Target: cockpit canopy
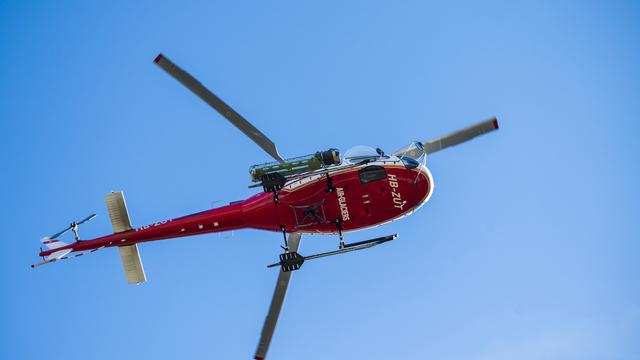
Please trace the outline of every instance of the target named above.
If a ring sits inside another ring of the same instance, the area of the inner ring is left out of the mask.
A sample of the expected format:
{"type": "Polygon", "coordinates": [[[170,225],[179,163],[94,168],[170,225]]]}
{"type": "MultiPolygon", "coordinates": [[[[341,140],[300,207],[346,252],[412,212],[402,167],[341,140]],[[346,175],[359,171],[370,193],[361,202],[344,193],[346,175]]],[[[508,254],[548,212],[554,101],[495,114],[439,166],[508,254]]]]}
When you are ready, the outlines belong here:
{"type": "MultiPolygon", "coordinates": [[[[364,162],[373,162],[386,156],[381,149],[368,146],[359,145],[351,148],[345,152],[342,160],[346,164],[358,164],[364,162]]],[[[424,160],[426,155],[423,147],[420,142],[415,141],[395,152],[392,155],[399,158],[407,169],[413,169],[419,167],[424,160]]]]}
{"type": "Polygon", "coordinates": [[[383,154],[381,150],[368,146],[359,145],[351,148],[346,151],[343,156],[343,160],[345,163],[354,164],[359,163],[366,160],[373,161],[377,160],[383,154]]]}

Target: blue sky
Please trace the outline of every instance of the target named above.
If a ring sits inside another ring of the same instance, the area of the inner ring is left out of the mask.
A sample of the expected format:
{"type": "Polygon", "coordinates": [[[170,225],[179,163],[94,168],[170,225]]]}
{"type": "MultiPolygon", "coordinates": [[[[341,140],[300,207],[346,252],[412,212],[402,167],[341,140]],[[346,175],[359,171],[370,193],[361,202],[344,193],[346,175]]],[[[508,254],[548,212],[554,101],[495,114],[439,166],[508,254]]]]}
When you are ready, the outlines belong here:
{"type": "MultiPolygon", "coordinates": [[[[124,190],[134,226],[215,207],[250,195],[248,166],[269,159],[260,149],[151,62],[160,51],[201,80],[275,141],[284,156],[298,156],[334,146],[343,150],[361,143],[392,151],[415,139],[425,140],[493,116],[501,120],[501,131],[431,156],[428,163],[437,184],[431,201],[413,216],[387,226],[349,235],[347,242],[400,232],[400,240],[368,251],[306,264],[295,276],[269,354],[270,359],[395,358],[492,360],[513,359],[636,359],[640,354],[640,317],[638,213],[640,82],[640,8],[631,1],[439,2],[276,2],[104,2],[4,1],[0,3],[0,144],[4,260],[0,264],[3,293],[0,302],[0,357],[10,359],[60,358],[251,359],[278,272],[264,267],[278,255],[281,235],[249,230],[146,244],[140,248],[149,283],[128,287],[115,249],[33,270],[40,239],[95,211],[99,216],[80,231],[87,239],[111,232],[102,196],[112,190],[124,190]]],[[[331,237],[303,237],[302,254],[334,249],[338,240],[331,237]]]]}

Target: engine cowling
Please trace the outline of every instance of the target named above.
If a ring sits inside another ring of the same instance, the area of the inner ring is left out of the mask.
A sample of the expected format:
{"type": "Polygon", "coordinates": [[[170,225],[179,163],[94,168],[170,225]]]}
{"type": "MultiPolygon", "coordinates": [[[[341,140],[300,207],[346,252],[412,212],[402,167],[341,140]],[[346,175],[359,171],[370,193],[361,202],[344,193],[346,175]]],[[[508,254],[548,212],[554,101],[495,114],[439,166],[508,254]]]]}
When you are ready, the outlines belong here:
{"type": "Polygon", "coordinates": [[[304,156],[285,160],[284,162],[272,162],[264,164],[255,165],[250,168],[250,174],[252,182],[260,182],[264,180],[265,175],[277,173],[286,178],[291,176],[325,168],[331,166],[341,164],[340,153],[338,149],[330,149],[325,151],[321,151],[304,156]]]}

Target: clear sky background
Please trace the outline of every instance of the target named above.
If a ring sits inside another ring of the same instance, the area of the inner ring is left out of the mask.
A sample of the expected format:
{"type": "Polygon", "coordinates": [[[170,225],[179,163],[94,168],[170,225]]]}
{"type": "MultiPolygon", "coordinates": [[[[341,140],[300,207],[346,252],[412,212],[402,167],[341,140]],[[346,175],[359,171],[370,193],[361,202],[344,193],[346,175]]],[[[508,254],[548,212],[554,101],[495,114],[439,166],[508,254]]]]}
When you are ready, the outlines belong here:
{"type": "MultiPolygon", "coordinates": [[[[151,62],[160,51],[201,80],[275,141],[283,155],[291,157],[329,148],[366,144],[392,151],[413,140],[425,140],[493,116],[499,117],[502,130],[429,157],[436,185],[432,200],[414,215],[390,225],[348,235],[349,242],[398,232],[399,240],[371,250],[309,263],[295,273],[269,354],[270,359],[444,359],[467,360],[538,359],[636,359],[640,358],[639,211],[640,19],[640,7],[632,1],[542,1],[412,2],[360,1],[200,2],[114,1],[106,2],[0,1],[0,159],[2,166],[2,243],[0,315],[0,359],[251,359],[278,274],[264,266],[277,259],[281,235],[249,230],[144,244],[140,248],[149,282],[141,286],[127,286],[116,249],[32,270],[42,238],[95,211],[99,216],[80,230],[86,239],[112,231],[102,197],[111,190],[124,190],[134,226],[207,209],[250,196],[248,166],[270,158],[206,105],[151,62]]],[[[336,248],[335,237],[305,237],[300,250],[304,255],[336,248]]]]}

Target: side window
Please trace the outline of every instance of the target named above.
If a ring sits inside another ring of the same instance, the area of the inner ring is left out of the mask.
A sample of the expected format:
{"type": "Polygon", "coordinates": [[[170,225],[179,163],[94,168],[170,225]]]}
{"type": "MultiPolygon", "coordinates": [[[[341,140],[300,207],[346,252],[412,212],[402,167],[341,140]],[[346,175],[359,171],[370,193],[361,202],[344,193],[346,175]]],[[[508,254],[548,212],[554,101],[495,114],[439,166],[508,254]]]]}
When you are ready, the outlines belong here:
{"type": "Polygon", "coordinates": [[[360,180],[362,184],[366,184],[374,181],[383,179],[388,178],[384,167],[376,165],[372,165],[364,168],[359,171],[360,180]]]}

